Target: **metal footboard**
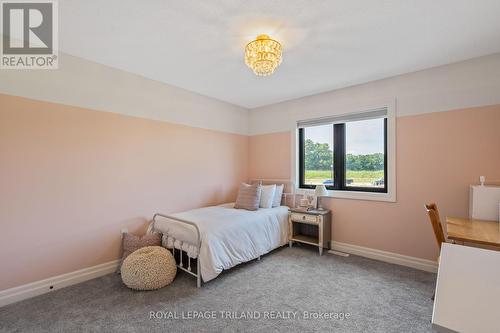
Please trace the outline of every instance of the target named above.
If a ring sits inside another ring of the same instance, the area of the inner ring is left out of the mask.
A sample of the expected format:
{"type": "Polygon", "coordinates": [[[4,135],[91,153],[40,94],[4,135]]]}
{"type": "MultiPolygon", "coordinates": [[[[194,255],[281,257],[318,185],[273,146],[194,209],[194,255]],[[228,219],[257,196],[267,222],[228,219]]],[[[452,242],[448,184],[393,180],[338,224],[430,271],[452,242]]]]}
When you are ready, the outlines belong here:
{"type": "MultiPolygon", "coordinates": [[[[197,240],[196,244],[189,244],[197,246],[197,258],[191,258],[186,251],[182,250],[182,243],[184,241],[179,239],[181,242],[181,249],[176,249],[179,253],[179,262],[177,263],[177,267],[187,273],[197,278],[197,287],[200,288],[202,279],[201,278],[201,266],[200,259],[201,241],[201,237],[199,229],[197,225],[192,222],[177,218],[172,216],[156,213],[153,217],[153,229],[154,229],[157,216],[158,217],[162,217],[167,219],[174,223],[180,223],[187,224],[191,226],[195,229],[197,236],[197,240]],[[193,272],[191,266],[191,260],[196,260],[196,273],[193,272]],[[183,251],[187,260],[187,267],[185,267],[185,263],[183,263],[183,251]]],[[[175,243],[176,240],[173,236],[174,241],[174,245],[172,248],[172,253],[175,259],[176,252],[175,243]]]]}

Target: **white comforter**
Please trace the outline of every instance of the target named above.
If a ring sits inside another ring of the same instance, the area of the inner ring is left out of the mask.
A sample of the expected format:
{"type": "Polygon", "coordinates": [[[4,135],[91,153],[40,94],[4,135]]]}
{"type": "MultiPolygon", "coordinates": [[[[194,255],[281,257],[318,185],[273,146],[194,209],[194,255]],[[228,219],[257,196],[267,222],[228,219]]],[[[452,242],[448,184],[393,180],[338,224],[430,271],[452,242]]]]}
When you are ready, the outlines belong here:
{"type": "MultiPolygon", "coordinates": [[[[192,222],[198,226],[201,236],[201,247],[199,253],[202,277],[205,282],[214,279],[224,270],[253,259],[287,243],[288,237],[287,224],[288,208],[284,206],[254,211],[250,211],[233,208],[234,204],[223,204],[225,205],[206,207],[170,215],[176,218],[192,222]]],[[[190,244],[196,244],[196,233],[192,227],[185,224],[175,223],[165,218],[157,218],[154,229],[166,235],[190,244]]]]}

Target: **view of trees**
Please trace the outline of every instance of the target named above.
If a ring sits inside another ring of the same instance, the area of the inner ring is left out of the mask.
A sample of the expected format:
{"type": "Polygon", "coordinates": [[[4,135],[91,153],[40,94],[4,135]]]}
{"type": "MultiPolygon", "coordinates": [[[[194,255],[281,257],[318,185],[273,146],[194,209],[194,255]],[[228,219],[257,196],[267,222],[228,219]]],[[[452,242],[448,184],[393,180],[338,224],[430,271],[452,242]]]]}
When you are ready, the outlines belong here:
{"type": "MultiPolygon", "coordinates": [[[[305,170],[331,170],[333,161],[333,152],[327,143],[315,143],[310,139],[306,139],[304,146],[305,170]]],[[[360,155],[346,154],[346,169],[358,171],[360,170],[371,171],[384,170],[384,153],[373,153],[375,154],[360,155]]]]}
{"type": "Polygon", "coordinates": [[[315,143],[310,139],[306,139],[304,145],[304,161],[306,170],[331,170],[333,162],[333,152],[330,148],[328,143],[315,143]]]}
{"type": "Polygon", "coordinates": [[[362,155],[358,155],[346,154],[346,170],[365,170],[369,171],[384,170],[384,153],[375,153],[373,154],[362,155]]]}

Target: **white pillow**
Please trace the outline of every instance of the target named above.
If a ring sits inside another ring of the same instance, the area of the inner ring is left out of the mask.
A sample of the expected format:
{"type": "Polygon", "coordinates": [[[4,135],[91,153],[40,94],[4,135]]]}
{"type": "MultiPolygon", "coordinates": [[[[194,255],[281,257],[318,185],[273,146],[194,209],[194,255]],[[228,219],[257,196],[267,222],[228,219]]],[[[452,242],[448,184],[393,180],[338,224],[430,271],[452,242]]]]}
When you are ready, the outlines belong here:
{"type": "Polygon", "coordinates": [[[282,196],[284,188],[284,184],[280,184],[282,185],[276,185],[276,190],[275,190],[273,202],[272,207],[277,207],[281,206],[282,196]]]}
{"type": "Polygon", "coordinates": [[[262,186],[262,188],[260,200],[260,208],[272,208],[275,193],[276,187],[275,183],[272,185],[268,185],[262,186]]]}

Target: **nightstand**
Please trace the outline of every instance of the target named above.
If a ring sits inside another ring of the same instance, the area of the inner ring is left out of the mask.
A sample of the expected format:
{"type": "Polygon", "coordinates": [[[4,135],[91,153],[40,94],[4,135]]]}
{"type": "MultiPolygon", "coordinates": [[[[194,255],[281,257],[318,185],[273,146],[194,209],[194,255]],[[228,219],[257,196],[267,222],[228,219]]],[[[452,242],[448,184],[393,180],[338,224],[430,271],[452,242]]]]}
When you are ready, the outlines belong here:
{"type": "Polygon", "coordinates": [[[320,256],[323,252],[323,248],[329,248],[329,242],[331,238],[331,210],[312,210],[306,211],[302,209],[297,209],[293,208],[289,210],[289,246],[292,247],[293,242],[296,242],[308,244],[318,247],[320,256]]]}

